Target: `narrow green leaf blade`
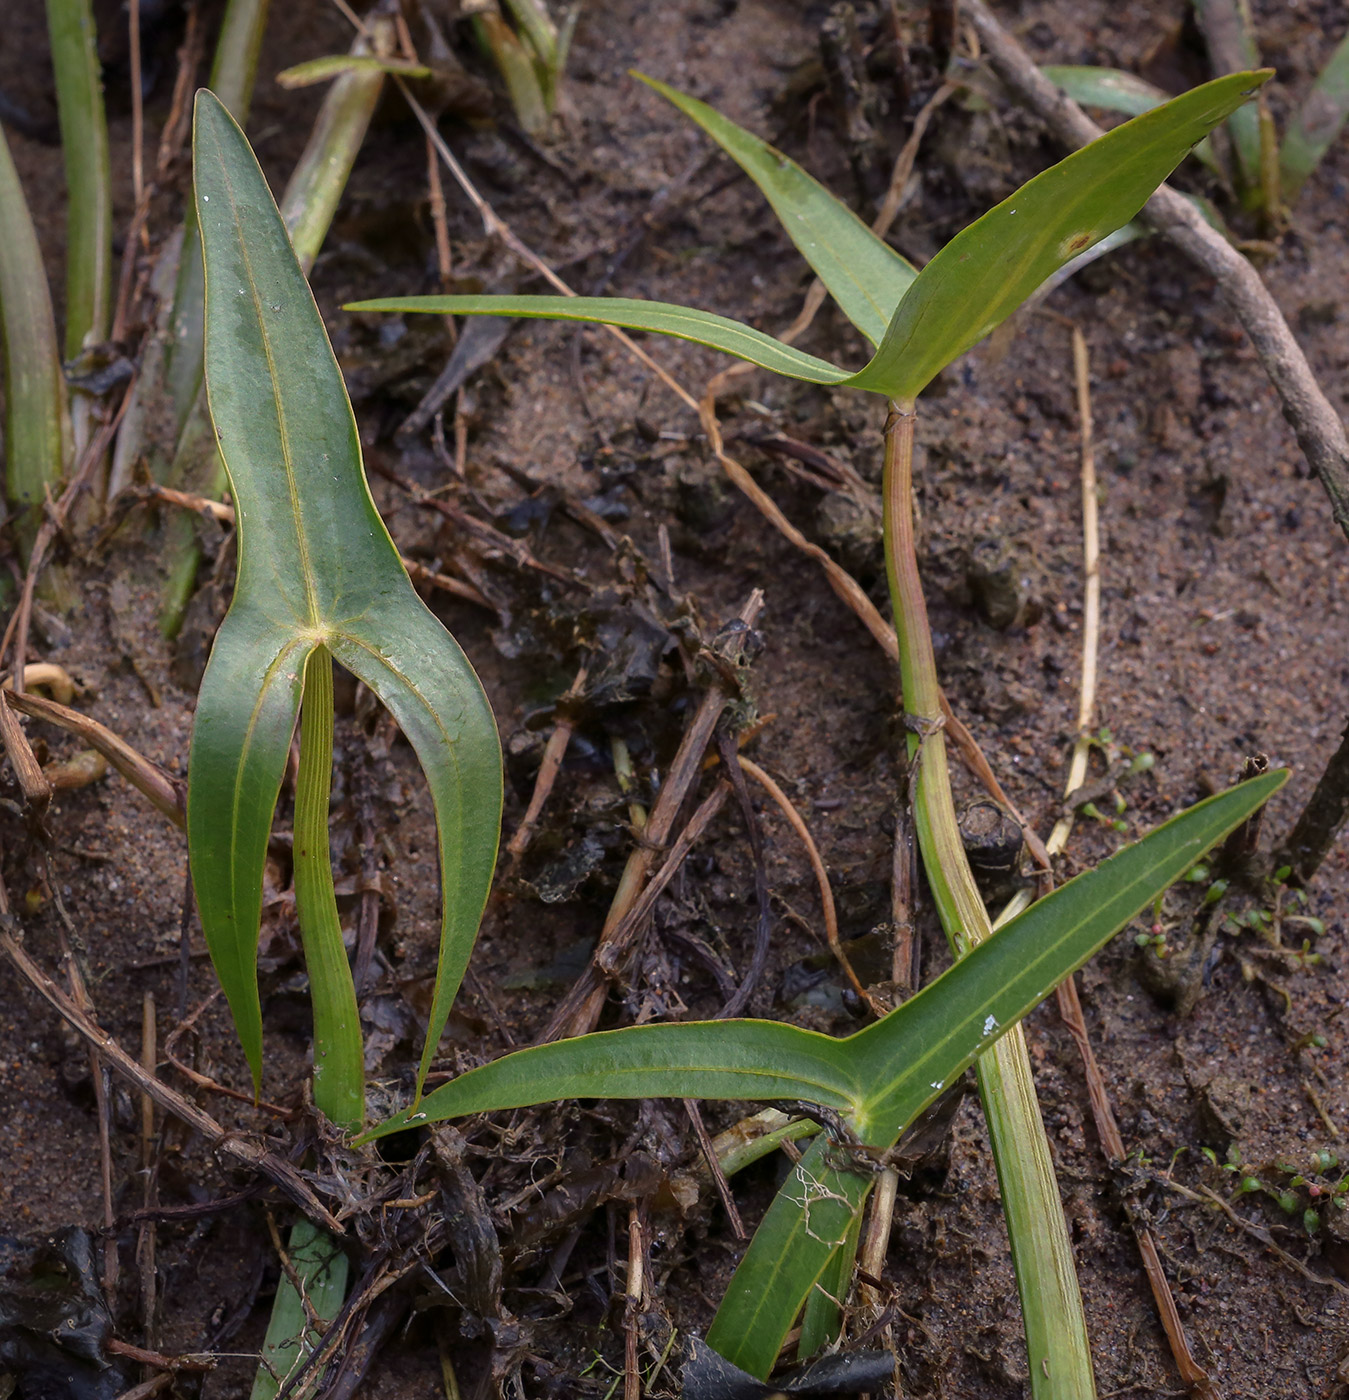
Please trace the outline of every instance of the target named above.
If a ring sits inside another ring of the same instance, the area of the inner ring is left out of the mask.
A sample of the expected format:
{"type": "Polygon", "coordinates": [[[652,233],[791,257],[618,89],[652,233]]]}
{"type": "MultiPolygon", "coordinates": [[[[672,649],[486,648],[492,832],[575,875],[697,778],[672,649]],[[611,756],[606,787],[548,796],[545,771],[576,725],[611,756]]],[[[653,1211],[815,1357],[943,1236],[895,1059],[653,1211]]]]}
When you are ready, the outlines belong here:
{"type": "Polygon", "coordinates": [[[863,1097],[863,1088],[852,1072],[846,1042],[782,1023],[746,1020],[649,1025],[597,1033],[518,1051],[460,1076],[364,1136],[367,1141],[424,1121],[440,1121],[473,1113],[577,1097],[695,1097],[711,1099],[800,1099],[850,1113],[863,1097]]]}
{"type": "Polygon", "coordinates": [[[250,1400],[274,1400],[287,1380],[321,1343],[323,1330],[336,1318],[344,1299],[349,1271],[348,1257],[331,1237],[307,1220],[301,1220],[291,1229],[286,1252],[305,1293],[303,1298],[284,1272],[279,1282],[257,1372],[250,1393],[250,1400]]]}
{"type": "Polygon", "coordinates": [[[291,67],[277,74],[276,83],[286,89],[296,89],[318,84],[351,74],[376,76],[393,75],[415,78],[424,78],[431,75],[431,70],[424,65],[407,60],[388,58],[366,53],[348,53],[331,55],[313,59],[291,67]]]}
{"type": "Polygon", "coordinates": [[[874,1178],[833,1166],[839,1148],[822,1133],[797,1163],[777,1193],[733,1277],[707,1335],[707,1344],[738,1368],[765,1380],[795,1319],[817,1285],[838,1287],[839,1260],[846,1255],[850,1272],[853,1255],[848,1243],[856,1238],[857,1223],[874,1178]]]}
{"type": "Polygon", "coordinates": [[[343,309],[350,311],[486,315],[596,323],[663,334],[701,344],[787,376],[823,385],[840,385],[849,381],[849,373],[741,323],[712,313],[665,303],[623,298],[539,296],[422,296],[376,299],[348,304],[343,309]]]}
{"type": "MultiPolygon", "coordinates": [[[[1164,104],[1171,98],[1168,93],[1127,71],[1114,68],[1079,65],[1047,65],[1040,70],[1065,94],[1080,105],[1120,113],[1133,118],[1164,104]]],[[[1195,157],[1215,172],[1220,171],[1210,138],[1206,137],[1192,149],[1195,157]]]]}
{"type": "Polygon", "coordinates": [[[256,1078],[261,1068],[255,963],[258,903],[268,830],[300,693],[305,657],[320,644],[361,677],[402,721],[427,773],[440,836],[444,916],[436,992],[422,1073],[438,1041],[485,902],[495,859],[502,799],[500,752],[490,708],[465,656],[415,593],[368,491],[350,404],[318,311],[257,162],[236,123],[212,93],[201,92],[196,103],[194,170],[206,269],[206,373],[211,412],[236,504],[240,554],[235,597],[216,642],[199,697],[189,771],[188,820],[192,867],[204,928],[256,1078]]]}
{"type": "Polygon", "coordinates": [[[870,1094],[856,1125],[861,1136],[875,1145],[890,1147],[900,1131],[971,1063],[976,1054],[1022,1017],[1213,846],[1283,786],[1288,770],[1278,770],[1238,785],[1195,805],[1036,903],[962,958],[952,969],[889,1016],[854,1035],[848,1043],[859,1058],[870,1094]]]}
{"type": "Polygon", "coordinates": [[[851,322],[876,346],[881,342],[897,306],[917,276],[917,270],[822,185],[781,152],[723,116],[712,107],[656,79],[636,71],[635,75],[694,121],[747,173],[768,200],[786,232],[851,322]]]}
{"type": "Polygon", "coordinates": [[[1271,74],[1266,70],[1233,75],[1210,82],[1116,128],[1038,176],[955,237],[927,264],[902,302],[874,359],[849,383],[905,401],[914,399],[936,374],[995,328],[1057,269],[1130,220],[1194,145],[1247,99],[1271,74]]]}
{"type": "Polygon", "coordinates": [[[29,506],[41,504],[47,487],[57,488],[65,475],[69,432],[65,384],[51,298],[39,244],[30,212],[4,133],[0,129],[0,343],[4,351],[5,465],[5,497],[12,505],[29,506]]]}
{"type": "Polygon", "coordinates": [[[77,357],[88,335],[97,341],[107,338],[112,314],[112,266],[113,216],[108,135],[92,0],[48,0],[46,5],[68,197],[67,232],[66,357],[77,357]]]}
{"type": "Polygon", "coordinates": [[[1081,105],[1124,114],[1131,117],[1140,115],[1164,104],[1170,99],[1168,93],[1128,71],[1115,68],[1084,65],[1046,65],[1040,71],[1070,98],[1081,105]]]}
{"type": "Polygon", "coordinates": [[[313,647],[297,640],[290,629],[267,615],[244,576],[245,556],[242,549],[236,599],[217,634],[199,693],[190,750],[187,825],[192,880],[206,941],[257,1088],[262,1074],[262,1025],[256,966],[267,841],[300,705],[304,669],[313,647]]]}
{"type": "Polygon", "coordinates": [[[1285,197],[1290,201],[1319,163],[1349,118],[1349,32],[1338,44],[1297,113],[1285,136],[1280,152],[1282,184],[1285,197]]]}

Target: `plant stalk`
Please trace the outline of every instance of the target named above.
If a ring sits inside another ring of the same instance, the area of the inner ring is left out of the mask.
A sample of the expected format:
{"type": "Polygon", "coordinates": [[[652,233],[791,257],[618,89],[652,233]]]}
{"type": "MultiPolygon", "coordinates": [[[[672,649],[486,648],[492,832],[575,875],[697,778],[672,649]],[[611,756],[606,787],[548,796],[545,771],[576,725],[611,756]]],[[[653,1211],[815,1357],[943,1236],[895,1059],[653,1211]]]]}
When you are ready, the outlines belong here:
{"type": "Polygon", "coordinates": [[[297,914],[310,986],[314,1023],[314,1103],[336,1125],[350,1132],[360,1131],[364,1116],[364,1083],[362,1036],[353,980],[343,940],[333,884],[329,832],[329,805],[333,744],[333,684],[331,655],[322,645],[313,651],[306,666],[294,822],[294,879],[297,914]]]}
{"type": "MultiPolygon", "coordinates": [[[[175,436],[181,435],[197,401],[203,375],[204,319],[204,274],[195,205],[189,201],[171,323],[172,333],[166,359],[166,375],[175,414],[175,436]]],[[[247,120],[270,0],[228,0],[209,79],[210,88],[242,126],[247,120]]]]}
{"type": "MultiPolygon", "coordinates": [[[[323,243],[383,89],[384,73],[377,71],[350,71],[337,78],[329,88],[305,149],[292,174],[279,206],[302,270],[308,275],[323,243]]],[[[350,51],[357,55],[374,53],[387,57],[394,52],[396,37],[392,20],[382,16],[371,22],[372,39],[359,35],[350,51]]]]}
{"type": "MultiPolygon", "coordinates": [[[[364,1116],[363,1047],[354,984],[343,941],[333,885],[329,833],[329,806],[333,741],[333,683],[331,655],[321,645],[310,655],[305,674],[294,823],[294,879],[297,913],[310,988],[314,1025],[313,1103],[335,1124],[348,1132],[360,1131],[364,1116]]],[[[321,1326],[335,1318],[345,1294],[349,1261],[331,1237],[305,1219],[291,1229],[283,1270],[250,1400],[270,1400],[321,1342],[321,1326]]]]}
{"type": "MultiPolygon", "coordinates": [[[[1024,1317],[1032,1393],[1038,1400],[1088,1400],[1096,1394],[1088,1336],[1070,1243],[1021,1027],[1017,1025],[977,1059],[976,1072],[999,1180],[1024,1317]]],[[[941,721],[940,693],[925,602],[917,567],[912,510],[912,463],[916,408],[909,402],[893,404],[886,424],[883,501],[887,572],[895,617],[910,762],[916,773],[913,801],[915,827],[928,881],[945,931],[957,959],[991,934],[991,925],[964,852],[951,793],[941,721]]]]}
{"type": "MultiPolygon", "coordinates": [[[[5,498],[14,508],[40,505],[49,486],[54,492],[65,475],[70,446],[65,386],[51,300],[35,229],[4,134],[0,131],[0,337],[3,341],[5,373],[5,498]]],[[[37,521],[26,531],[29,541],[37,521]]]]}
{"type": "Polygon", "coordinates": [[[107,338],[111,318],[112,208],[108,137],[91,0],[46,0],[68,199],[67,234],[67,287],[65,353],[68,359],[76,357],[90,337],[95,343],[107,338]]]}

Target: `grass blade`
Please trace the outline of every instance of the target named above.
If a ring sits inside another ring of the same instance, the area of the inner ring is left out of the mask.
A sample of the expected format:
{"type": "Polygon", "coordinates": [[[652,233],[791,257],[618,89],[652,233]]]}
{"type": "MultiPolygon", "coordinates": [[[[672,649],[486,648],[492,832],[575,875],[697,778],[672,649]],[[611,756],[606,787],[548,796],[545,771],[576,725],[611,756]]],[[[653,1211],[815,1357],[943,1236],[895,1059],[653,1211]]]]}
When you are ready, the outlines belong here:
{"type": "Polygon", "coordinates": [[[663,334],[701,344],[787,376],[824,385],[841,385],[850,381],[848,373],[742,323],[712,313],[666,303],[622,298],[537,296],[436,296],[373,299],[346,305],[345,311],[414,312],[460,315],[489,315],[595,323],[663,334]]]}
{"type": "Polygon", "coordinates": [[[421,1075],[435,1050],[481,916],[494,866],[502,797],[500,752],[490,708],[466,657],[414,591],[369,493],[349,401],[318,311],[256,160],[237,124],[213,94],[201,92],[196,103],[194,170],[206,265],[206,369],[211,411],[236,503],[239,540],[238,580],[232,607],[220,629],[199,695],[189,770],[188,823],[192,867],[204,929],[255,1077],[261,1076],[261,1038],[255,963],[262,870],[270,824],[308,655],[321,645],[368,684],[401,722],[428,778],[438,826],[444,906],[436,990],[421,1075]]]}
{"type": "Polygon", "coordinates": [[[801,1099],[849,1114],[862,1103],[863,1091],[850,1066],[847,1042],[778,1022],[729,1020],[629,1027],[527,1048],[468,1072],[366,1133],[364,1141],[380,1137],[421,1121],[440,1121],[479,1112],[579,1097],[645,1098],[650,1097],[692,1097],[712,1099],[801,1099]]]}
{"type": "Polygon", "coordinates": [[[344,1299],[349,1270],[348,1259],[331,1237],[305,1219],[294,1225],[287,1243],[287,1256],[304,1288],[309,1310],[288,1277],[282,1274],[262,1350],[262,1361],[254,1380],[249,1400],[275,1400],[287,1378],[297,1370],[321,1342],[321,1336],[312,1323],[326,1324],[334,1319],[344,1299]]]}
{"type": "Polygon", "coordinates": [[[732,1279],[706,1338],[708,1345],[734,1365],[760,1379],[766,1379],[797,1316],[818,1285],[838,1287],[837,1277],[829,1277],[831,1267],[854,1237],[873,1178],[832,1165],[838,1150],[824,1134],[817,1138],[795,1166],[773,1200],[732,1279]]]}
{"type": "Polygon", "coordinates": [[[91,0],[46,0],[68,198],[65,356],[75,358],[89,336],[96,342],[107,338],[111,317],[112,255],[112,202],[107,127],[91,0]]]}
{"type": "Polygon", "coordinates": [[[1298,110],[1284,138],[1281,150],[1281,172],[1283,192],[1290,202],[1322,159],[1349,117],[1349,33],[1335,47],[1329,60],[1316,79],[1311,91],[1298,110]]]}
{"type": "Polygon", "coordinates": [[[64,379],[52,305],[38,239],[5,136],[0,129],[0,327],[5,355],[5,497],[12,506],[26,507],[42,502],[47,486],[56,487],[65,474],[69,436],[64,379]]]}
{"type": "Polygon", "coordinates": [[[918,275],[916,270],[835,196],[788,157],[699,100],[642,73],[634,74],[695,122],[749,175],[770,203],[788,235],[851,322],[876,346],[880,343],[898,304],[918,275]]]}

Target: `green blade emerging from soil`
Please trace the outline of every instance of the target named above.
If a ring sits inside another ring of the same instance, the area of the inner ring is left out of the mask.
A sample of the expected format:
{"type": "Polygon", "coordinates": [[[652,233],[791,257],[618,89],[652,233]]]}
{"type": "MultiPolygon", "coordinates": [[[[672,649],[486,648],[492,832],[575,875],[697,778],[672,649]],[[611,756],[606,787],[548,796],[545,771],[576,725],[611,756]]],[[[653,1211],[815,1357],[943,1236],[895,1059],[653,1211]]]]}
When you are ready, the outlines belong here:
{"type": "Polygon", "coordinates": [[[438,1042],[473,943],[495,863],[502,798],[500,749],[487,700],[464,654],[414,591],[369,493],[350,404],[325,329],[262,174],[240,129],[220,102],[204,90],[195,104],[194,171],[206,266],[206,372],[211,411],[238,512],[239,562],[235,598],[217,637],[199,696],[189,767],[188,824],[191,864],[204,930],[257,1085],[262,1069],[261,1021],[255,968],[266,845],[310,653],[320,645],[374,690],[400,722],[427,775],[437,819],[444,905],[437,979],[418,1085],[438,1042]]]}

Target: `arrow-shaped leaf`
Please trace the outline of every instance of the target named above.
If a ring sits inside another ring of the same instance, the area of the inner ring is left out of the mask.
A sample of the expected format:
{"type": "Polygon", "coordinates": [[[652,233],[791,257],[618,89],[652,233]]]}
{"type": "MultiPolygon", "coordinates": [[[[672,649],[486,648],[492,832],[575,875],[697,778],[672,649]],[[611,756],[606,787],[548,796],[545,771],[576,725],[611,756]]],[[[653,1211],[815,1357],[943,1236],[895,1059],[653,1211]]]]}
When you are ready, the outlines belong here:
{"type": "Polygon", "coordinates": [[[429,782],[438,825],[444,906],[437,979],[421,1076],[433,1055],[476,934],[495,861],[502,799],[500,752],[490,708],[466,657],[413,589],[368,491],[354,418],[322,321],[257,162],[237,124],[213,94],[202,91],[195,102],[194,175],[206,270],[206,372],[211,412],[236,504],[239,560],[235,599],[219,631],[199,695],[189,769],[188,826],[192,873],[207,941],[255,1079],[261,1076],[261,1022],[255,965],[266,845],[311,651],[321,645],[382,699],[413,744],[429,782]]]}
{"type": "Polygon", "coordinates": [[[576,1097],[697,1097],[713,1099],[803,1099],[845,1114],[862,1143],[888,1148],[905,1126],[970,1064],[977,1054],[1023,1016],[1216,842],[1281,787],[1288,774],[1282,769],[1201,802],[1027,909],[909,1001],[875,1024],[841,1041],[783,1023],[750,1020],[678,1023],[624,1028],[521,1050],[458,1077],[365,1136],[378,1138],[413,1124],[576,1097]]]}
{"type": "MultiPolygon", "coordinates": [[[[1121,125],[1039,175],[954,238],[929,262],[900,300],[874,357],[860,372],[849,374],[742,324],[711,313],[659,303],[608,298],[435,296],[379,299],[350,304],[348,310],[537,317],[595,322],[672,335],[700,343],[785,375],[815,383],[865,389],[903,402],[915,398],[937,373],[994,329],[1054,272],[1129,221],[1196,143],[1251,96],[1273,71],[1263,70],[1217,79],[1121,125]]],[[[845,284],[836,254],[822,260],[831,269],[827,284],[862,329],[875,321],[845,284]]],[[[858,237],[851,255],[874,258],[875,249],[858,237]]],[[[792,208],[782,189],[776,190],[774,207],[792,208]]],[[[811,191],[812,217],[819,217],[818,201],[811,191]]]]}
{"type": "MultiPolygon", "coordinates": [[[[837,1040],[785,1024],[753,1021],[699,1022],[625,1028],[520,1051],[461,1076],[367,1134],[371,1139],[423,1122],[574,1097],[794,1098],[841,1112],[864,1148],[883,1149],[985,1049],[1247,816],[1267,802],[1289,776],[1282,770],[1251,780],[1198,804],[1032,906],[890,1015],[853,1036],[837,1040]]],[[[795,1317],[825,1270],[865,1199],[870,1182],[838,1166],[836,1150],[819,1141],[793,1170],[740,1263],[708,1339],[726,1359],[755,1375],[766,1376],[795,1317]]]]}

